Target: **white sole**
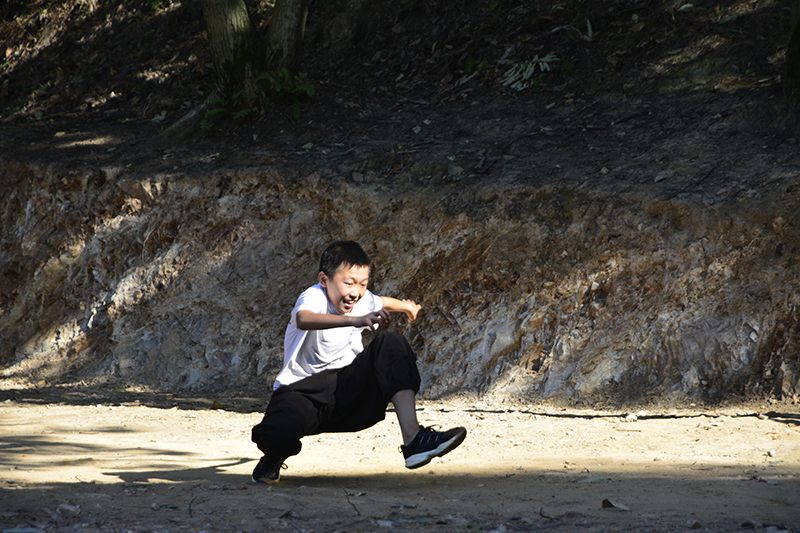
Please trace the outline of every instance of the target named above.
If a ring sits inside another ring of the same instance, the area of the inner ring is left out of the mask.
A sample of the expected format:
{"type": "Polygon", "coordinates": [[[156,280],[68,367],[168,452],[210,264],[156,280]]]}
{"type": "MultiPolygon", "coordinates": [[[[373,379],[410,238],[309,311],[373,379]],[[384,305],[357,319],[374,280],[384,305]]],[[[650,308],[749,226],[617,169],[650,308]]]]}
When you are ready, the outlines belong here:
{"type": "Polygon", "coordinates": [[[405,466],[410,469],[414,469],[424,466],[429,463],[433,458],[443,456],[451,451],[461,444],[466,436],[466,432],[459,434],[441,444],[436,448],[425,452],[416,454],[406,459],[405,466]]]}

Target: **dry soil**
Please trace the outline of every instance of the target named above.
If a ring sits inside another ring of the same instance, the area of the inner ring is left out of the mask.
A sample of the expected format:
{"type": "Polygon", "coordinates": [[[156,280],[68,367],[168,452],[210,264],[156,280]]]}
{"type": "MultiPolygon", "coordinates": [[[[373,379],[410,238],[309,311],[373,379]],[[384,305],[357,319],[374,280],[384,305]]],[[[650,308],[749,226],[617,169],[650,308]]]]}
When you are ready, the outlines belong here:
{"type": "Polygon", "coordinates": [[[289,459],[278,486],[255,485],[249,478],[259,453],[249,438],[250,428],[261,419],[259,411],[195,408],[145,405],[139,402],[103,402],[93,405],[8,399],[0,405],[0,523],[3,531],[125,532],[302,531],[307,532],[360,531],[680,531],[693,528],[706,531],[779,530],[800,531],[800,408],[785,404],[736,406],[713,410],[696,407],[630,412],[567,409],[540,405],[492,405],[469,399],[421,403],[418,413],[422,423],[466,427],[470,433],[459,449],[419,470],[406,470],[398,450],[399,430],[393,413],[372,429],[356,434],[325,435],[305,439],[302,454],[289,459]]]}

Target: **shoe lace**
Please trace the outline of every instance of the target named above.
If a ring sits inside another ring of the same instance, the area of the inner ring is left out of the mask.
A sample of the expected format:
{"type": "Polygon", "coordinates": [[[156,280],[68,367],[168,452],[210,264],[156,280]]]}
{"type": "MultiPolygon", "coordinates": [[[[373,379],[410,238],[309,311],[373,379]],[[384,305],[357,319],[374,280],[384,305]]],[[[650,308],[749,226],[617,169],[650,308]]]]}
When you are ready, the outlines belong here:
{"type": "Polygon", "coordinates": [[[436,425],[426,426],[420,426],[419,435],[424,435],[428,434],[432,436],[440,435],[443,432],[439,431],[442,426],[436,425]]]}
{"type": "Polygon", "coordinates": [[[276,464],[271,466],[270,470],[277,471],[284,470],[288,470],[288,466],[286,463],[282,463],[279,465],[276,464]]]}
{"type": "Polygon", "coordinates": [[[277,462],[274,462],[269,464],[263,465],[263,468],[268,472],[274,472],[282,470],[288,470],[288,465],[282,461],[279,465],[277,462]]]}
{"type": "MultiPolygon", "coordinates": [[[[439,425],[424,426],[420,425],[418,435],[431,434],[441,433],[433,428],[441,428],[441,426],[439,425]]],[[[400,445],[397,450],[401,453],[403,453],[404,445],[400,445]]],[[[410,446],[413,441],[417,439],[416,435],[409,444],[410,446]]]]}

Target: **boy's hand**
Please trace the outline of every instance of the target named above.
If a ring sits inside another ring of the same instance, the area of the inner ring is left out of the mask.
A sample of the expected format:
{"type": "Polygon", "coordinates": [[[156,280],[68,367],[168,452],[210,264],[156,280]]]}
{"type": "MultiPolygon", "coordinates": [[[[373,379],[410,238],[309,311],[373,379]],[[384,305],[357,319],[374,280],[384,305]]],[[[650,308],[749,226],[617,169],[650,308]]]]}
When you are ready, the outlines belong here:
{"type": "Polygon", "coordinates": [[[406,305],[406,309],[404,309],[409,321],[414,321],[416,318],[418,313],[421,309],[421,305],[418,304],[412,300],[405,299],[401,301],[406,305]]]}
{"type": "Polygon", "coordinates": [[[376,325],[377,326],[385,326],[389,324],[390,320],[390,314],[388,310],[384,309],[380,309],[380,310],[364,316],[365,324],[363,324],[373,330],[377,329],[376,325]]]}
{"type": "Polygon", "coordinates": [[[409,321],[413,321],[416,319],[417,315],[421,309],[421,306],[412,300],[406,299],[400,300],[389,297],[380,296],[384,305],[384,309],[390,312],[401,312],[405,313],[409,321]]]}

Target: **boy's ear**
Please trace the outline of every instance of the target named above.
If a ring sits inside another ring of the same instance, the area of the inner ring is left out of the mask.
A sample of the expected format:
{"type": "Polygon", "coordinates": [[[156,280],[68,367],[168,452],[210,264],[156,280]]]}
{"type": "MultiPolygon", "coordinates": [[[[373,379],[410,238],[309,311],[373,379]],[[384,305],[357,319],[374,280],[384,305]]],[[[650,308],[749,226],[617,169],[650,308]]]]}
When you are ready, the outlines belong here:
{"type": "Polygon", "coordinates": [[[326,275],[323,271],[320,271],[318,275],[318,280],[322,287],[326,287],[326,282],[327,284],[328,279],[326,275]]]}

